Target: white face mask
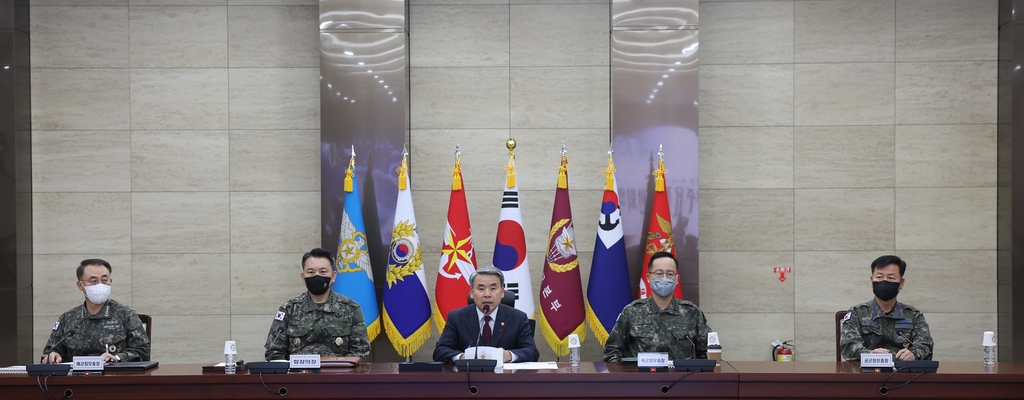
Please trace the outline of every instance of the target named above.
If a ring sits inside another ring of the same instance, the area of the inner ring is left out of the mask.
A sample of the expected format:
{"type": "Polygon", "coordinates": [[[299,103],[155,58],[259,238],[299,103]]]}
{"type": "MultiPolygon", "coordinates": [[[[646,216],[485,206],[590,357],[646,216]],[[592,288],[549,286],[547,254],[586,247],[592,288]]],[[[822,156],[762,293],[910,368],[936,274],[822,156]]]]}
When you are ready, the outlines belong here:
{"type": "Polygon", "coordinates": [[[94,304],[100,305],[104,303],[108,300],[111,290],[111,286],[106,284],[99,283],[94,285],[84,287],[88,300],[94,304]]]}

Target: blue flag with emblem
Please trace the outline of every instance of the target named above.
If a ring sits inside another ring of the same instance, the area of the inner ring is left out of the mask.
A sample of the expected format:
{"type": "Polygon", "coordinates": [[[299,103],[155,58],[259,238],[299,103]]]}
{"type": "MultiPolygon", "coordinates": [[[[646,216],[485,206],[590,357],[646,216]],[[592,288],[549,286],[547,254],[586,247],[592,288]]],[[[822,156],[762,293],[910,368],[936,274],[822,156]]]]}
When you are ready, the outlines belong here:
{"type": "Polygon", "coordinates": [[[432,314],[419,242],[408,174],[407,152],[403,151],[403,158],[398,171],[398,196],[386,278],[387,282],[383,292],[383,319],[385,331],[397,352],[403,357],[409,357],[429,339],[432,331],[430,321],[432,314]]]}
{"type": "Polygon", "coordinates": [[[344,183],[345,196],[344,207],[338,242],[336,268],[337,276],[333,290],[357,302],[362,309],[367,327],[368,340],[372,342],[381,329],[377,302],[367,244],[355,169],[355,153],[353,148],[344,183]]]}
{"type": "Polygon", "coordinates": [[[609,150],[608,167],[604,172],[606,176],[606,185],[600,211],[598,228],[588,286],[586,308],[588,321],[599,343],[604,346],[620,313],[632,300],[625,243],[616,183],[614,174],[615,170],[611,152],[609,150]]]}

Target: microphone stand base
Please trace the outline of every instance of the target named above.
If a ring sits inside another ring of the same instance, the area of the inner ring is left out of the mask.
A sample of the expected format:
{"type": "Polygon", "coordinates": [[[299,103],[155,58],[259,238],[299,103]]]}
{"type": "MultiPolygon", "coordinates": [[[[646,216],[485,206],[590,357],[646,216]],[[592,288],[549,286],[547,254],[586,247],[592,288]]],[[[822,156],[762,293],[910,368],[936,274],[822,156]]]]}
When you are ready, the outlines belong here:
{"type": "Polygon", "coordinates": [[[496,368],[497,360],[489,359],[465,359],[461,360],[454,360],[454,364],[459,371],[492,371],[496,368]]]}

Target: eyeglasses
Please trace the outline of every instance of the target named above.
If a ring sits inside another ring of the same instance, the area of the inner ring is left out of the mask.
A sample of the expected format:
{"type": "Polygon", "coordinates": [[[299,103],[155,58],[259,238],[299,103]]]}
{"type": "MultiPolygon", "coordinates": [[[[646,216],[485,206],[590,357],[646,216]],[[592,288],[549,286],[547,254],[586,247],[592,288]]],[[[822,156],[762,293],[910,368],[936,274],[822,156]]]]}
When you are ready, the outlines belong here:
{"type": "Polygon", "coordinates": [[[80,281],[82,282],[84,286],[90,286],[95,285],[101,283],[107,285],[109,285],[111,282],[110,278],[106,277],[105,277],[101,279],[91,279],[87,281],[80,281]]]}
{"type": "Polygon", "coordinates": [[[677,273],[673,272],[655,271],[657,272],[651,272],[650,274],[652,278],[658,279],[663,278],[674,279],[677,277],[677,273]]]}

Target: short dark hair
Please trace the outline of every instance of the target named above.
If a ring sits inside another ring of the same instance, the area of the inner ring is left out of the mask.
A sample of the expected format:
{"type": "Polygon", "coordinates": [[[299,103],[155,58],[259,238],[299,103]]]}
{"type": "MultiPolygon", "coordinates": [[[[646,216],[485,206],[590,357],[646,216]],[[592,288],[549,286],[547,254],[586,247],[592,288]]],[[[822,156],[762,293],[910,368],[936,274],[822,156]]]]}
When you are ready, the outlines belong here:
{"type": "Polygon", "coordinates": [[[674,256],[670,252],[660,251],[653,254],[649,260],[648,265],[648,271],[652,268],[654,261],[661,258],[668,258],[672,259],[678,273],[678,262],[674,256]]]}
{"type": "Polygon", "coordinates": [[[872,275],[876,269],[884,267],[893,264],[897,265],[899,268],[899,272],[901,277],[905,275],[906,268],[906,264],[903,260],[898,257],[894,255],[884,255],[874,260],[871,264],[871,269],[872,275]]]}
{"type": "Polygon", "coordinates": [[[86,259],[81,262],[76,271],[77,279],[80,281],[84,273],[84,268],[87,266],[104,266],[108,271],[108,273],[112,273],[112,269],[110,264],[106,261],[101,259],[86,259]]]}
{"type": "Polygon", "coordinates": [[[474,271],[470,276],[470,281],[471,287],[475,282],[475,278],[479,275],[491,275],[499,277],[499,283],[503,289],[505,283],[503,274],[501,270],[492,266],[483,266],[474,271]]]}
{"type": "Polygon", "coordinates": [[[310,258],[323,258],[329,260],[333,270],[335,266],[335,259],[333,255],[329,252],[323,249],[319,248],[314,248],[308,252],[303,255],[300,267],[304,269],[306,260],[310,258]]]}

